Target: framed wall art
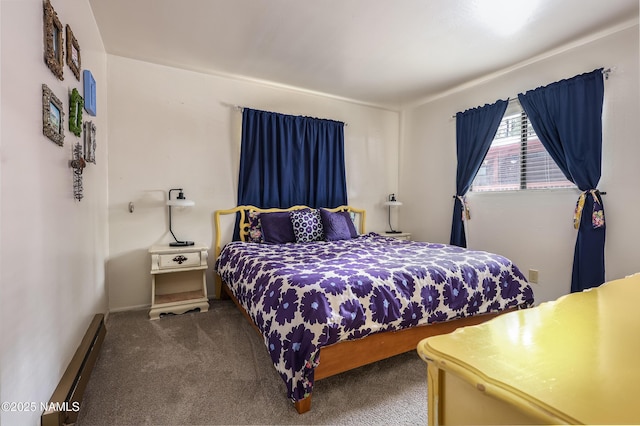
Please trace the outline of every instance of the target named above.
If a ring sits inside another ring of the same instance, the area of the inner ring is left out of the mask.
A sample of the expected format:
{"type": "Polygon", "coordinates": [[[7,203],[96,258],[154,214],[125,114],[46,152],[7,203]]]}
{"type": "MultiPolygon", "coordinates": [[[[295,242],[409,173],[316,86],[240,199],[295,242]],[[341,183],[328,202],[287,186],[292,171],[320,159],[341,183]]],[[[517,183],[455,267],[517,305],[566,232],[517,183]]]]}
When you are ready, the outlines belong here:
{"type": "Polygon", "coordinates": [[[84,152],[85,160],[91,163],[96,164],[95,154],[96,150],[96,127],[94,123],[90,121],[84,122],[84,152]]]}
{"type": "Polygon", "coordinates": [[[63,27],[58,17],[49,0],[45,0],[44,5],[44,60],[51,71],[59,80],[63,80],[64,52],[64,40],[63,27]]]}
{"type": "Polygon", "coordinates": [[[84,104],[83,98],[75,87],[70,94],[69,119],[69,130],[75,135],[79,137],[82,131],[82,111],[84,104]]]}
{"type": "Polygon", "coordinates": [[[52,92],[46,84],[42,84],[43,125],[43,134],[60,146],[63,146],[64,140],[64,128],[63,124],[64,120],[64,112],[62,103],[52,92]]]}
{"type": "Polygon", "coordinates": [[[67,23],[66,28],[66,40],[67,64],[70,68],[78,81],[80,81],[81,58],[80,53],[80,48],[78,43],[69,25],[67,23]]]}
{"type": "Polygon", "coordinates": [[[85,109],[89,115],[94,116],[96,115],[96,83],[91,71],[87,70],[83,70],[84,90],[84,103],[85,109]]]}

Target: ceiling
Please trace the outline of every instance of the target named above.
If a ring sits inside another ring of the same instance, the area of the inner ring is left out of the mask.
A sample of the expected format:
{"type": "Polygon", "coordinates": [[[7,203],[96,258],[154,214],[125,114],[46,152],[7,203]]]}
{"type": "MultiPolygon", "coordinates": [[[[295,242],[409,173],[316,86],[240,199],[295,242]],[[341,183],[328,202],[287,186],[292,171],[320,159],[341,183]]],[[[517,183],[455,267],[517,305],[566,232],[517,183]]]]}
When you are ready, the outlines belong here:
{"type": "Polygon", "coordinates": [[[608,29],[638,23],[639,0],[404,0],[398,1],[364,0],[90,0],[107,53],[202,72],[272,83],[397,110],[403,106],[449,90],[461,84],[521,63],[531,58],[608,29]]]}

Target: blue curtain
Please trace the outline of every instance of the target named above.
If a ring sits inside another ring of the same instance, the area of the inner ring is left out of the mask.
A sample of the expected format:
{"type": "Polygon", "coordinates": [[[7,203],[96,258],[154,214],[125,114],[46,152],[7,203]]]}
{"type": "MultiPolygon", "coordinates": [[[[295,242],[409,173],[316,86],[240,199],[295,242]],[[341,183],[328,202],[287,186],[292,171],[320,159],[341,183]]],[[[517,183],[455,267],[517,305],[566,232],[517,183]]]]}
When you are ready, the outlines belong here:
{"type": "Polygon", "coordinates": [[[245,108],[243,114],[240,168],[238,190],[238,205],[248,204],[263,208],[287,208],[291,206],[301,204],[316,208],[323,207],[331,208],[347,204],[346,177],[344,159],[344,123],[330,120],[288,115],[245,108]]]}
{"type": "Polygon", "coordinates": [[[600,192],[596,188],[601,176],[602,138],[602,114],[604,91],[602,68],[517,95],[520,101],[542,143],[568,179],[575,183],[582,192],[577,203],[573,225],[579,229],[575,248],[571,288],[572,293],[603,284],[605,277],[604,252],[605,239],[604,208],[600,192]]]}
{"type": "Polygon", "coordinates": [[[509,102],[500,99],[496,103],[468,110],[464,112],[458,112],[456,116],[456,133],[457,155],[456,190],[450,240],[450,244],[466,248],[466,237],[464,228],[463,217],[466,213],[466,208],[463,197],[469,189],[490,147],[509,102]]]}

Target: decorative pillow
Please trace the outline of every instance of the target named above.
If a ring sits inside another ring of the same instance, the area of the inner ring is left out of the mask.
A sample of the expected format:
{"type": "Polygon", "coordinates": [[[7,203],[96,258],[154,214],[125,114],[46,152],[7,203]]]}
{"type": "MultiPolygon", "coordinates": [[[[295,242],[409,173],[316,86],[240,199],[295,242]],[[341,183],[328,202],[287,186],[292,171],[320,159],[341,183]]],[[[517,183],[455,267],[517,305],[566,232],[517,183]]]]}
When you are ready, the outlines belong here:
{"type": "Polygon", "coordinates": [[[354,212],[348,212],[353,228],[352,237],[354,238],[358,236],[359,234],[359,232],[356,226],[357,214],[354,212]]]}
{"type": "Polygon", "coordinates": [[[260,217],[260,213],[255,211],[249,210],[247,214],[249,226],[249,230],[248,241],[255,243],[262,243],[264,242],[261,223],[260,217]]]}
{"type": "Polygon", "coordinates": [[[301,242],[322,241],[323,237],[323,228],[320,213],[317,209],[304,209],[300,210],[291,211],[290,215],[296,241],[297,242],[301,242]]]}
{"type": "Polygon", "coordinates": [[[320,213],[324,232],[325,240],[329,241],[344,240],[353,238],[357,236],[357,233],[349,212],[344,211],[334,212],[324,209],[320,209],[320,213]]]}
{"type": "Polygon", "coordinates": [[[271,212],[269,213],[262,213],[260,216],[263,238],[265,243],[270,243],[277,244],[295,242],[296,240],[290,216],[290,212],[271,212]]]}

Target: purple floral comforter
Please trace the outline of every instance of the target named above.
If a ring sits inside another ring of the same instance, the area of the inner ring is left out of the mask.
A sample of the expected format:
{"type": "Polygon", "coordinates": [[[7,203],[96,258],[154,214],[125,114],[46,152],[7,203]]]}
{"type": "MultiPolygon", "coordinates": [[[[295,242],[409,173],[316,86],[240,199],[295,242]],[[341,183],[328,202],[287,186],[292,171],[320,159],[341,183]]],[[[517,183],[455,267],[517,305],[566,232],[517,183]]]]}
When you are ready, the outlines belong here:
{"type": "Polygon", "coordinates": [[[376,332],[399,329],[516,307],[526,307],[533,304],[533,292],[520,270],[509,260],[499,255],[440,244],[399,240],[371,233],[350,240],[274,245],[240,242],[226,244],[216,264],[217,271],[261,331],[275,367],[287,385],[288,395],[294,402],[305,398],[312,390],[314,369],[319,363],[319,348],[339,341],[360,338],[376,332]]]}

